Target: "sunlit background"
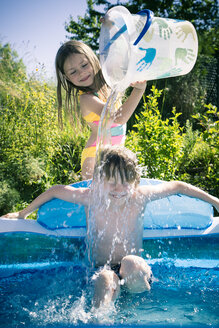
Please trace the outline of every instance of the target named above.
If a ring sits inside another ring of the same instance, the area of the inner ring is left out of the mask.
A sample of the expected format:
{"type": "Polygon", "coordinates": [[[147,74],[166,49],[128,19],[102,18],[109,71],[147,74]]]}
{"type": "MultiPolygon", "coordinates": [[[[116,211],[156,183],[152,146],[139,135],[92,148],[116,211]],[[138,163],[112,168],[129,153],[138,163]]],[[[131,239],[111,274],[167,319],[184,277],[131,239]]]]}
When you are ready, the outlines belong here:
{"type": "Polygon", "coordinates": [[[39,0],[35,1],[25,0],[0,0],[0,42],[3,44],[9,42],[14,50],[16,50],[19,56],[27,67],[27,71],[30,75],[32,72],[43,71],[50,78],[55,76],[54,69],[54,62],[56,53],[61,43],[67,40],[67,36],[68,34],[65,29],[65,22],[69,22],[70,15],[77,20],[78,15],[84,16],[87,6],[86,0],[39,0]]]}

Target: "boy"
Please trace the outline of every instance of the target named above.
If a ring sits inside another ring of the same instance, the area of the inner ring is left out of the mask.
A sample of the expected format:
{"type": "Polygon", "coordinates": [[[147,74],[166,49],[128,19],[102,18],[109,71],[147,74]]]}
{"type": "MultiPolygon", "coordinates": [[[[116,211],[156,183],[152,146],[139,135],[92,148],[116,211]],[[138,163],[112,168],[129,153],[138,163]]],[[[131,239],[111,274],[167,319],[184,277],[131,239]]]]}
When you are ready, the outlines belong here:
{"type": "Polygon", "coordinates": [[[151,270],[144,259],[140,257],[142,247],[143,225],[143,214],[147,203],[151,201],[171,195],[180,193],[193,197],[199,198],[213,205],[219,211],[219,200],[205,192],[189,184],[177,181],[167,182],[156,185],[139,186],[140,176],[138,169],[136,156],[126,148],[118,146],[107,146],[100,152],[98,162],[95,167],[94,173],[94,177],[91,188],[76,188],[69,186],[58,185],[51,188],[38,197],[25,209],[19,212],[5,215],[9,218],[14,217],[23,219],[29,214],[43,204],[53,198],[58,198],[69,202],[81,204],[85,206],[87,213],[87,237],[92,262],[96,267],[100,267],[100,271],[94,276],[94,306],[107,305],[118,296],[121,284],[125,284],[130,291],[136,293],[142,292],[146,290],[150,290],[151,277],[152,275],[151,270]]]}

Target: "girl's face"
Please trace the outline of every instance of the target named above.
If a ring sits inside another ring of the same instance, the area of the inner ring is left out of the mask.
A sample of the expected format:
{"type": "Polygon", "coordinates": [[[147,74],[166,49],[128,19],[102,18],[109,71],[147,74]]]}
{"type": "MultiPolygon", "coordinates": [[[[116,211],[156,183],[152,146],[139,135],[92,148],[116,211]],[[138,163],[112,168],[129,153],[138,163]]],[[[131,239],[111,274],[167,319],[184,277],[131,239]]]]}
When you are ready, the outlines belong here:
{"type": "Polygon", "coordinates": [[[90,63],[87,58],[84,54],[72,54],[68,56],[69,57],[65,60],[64,67],[64,72],[68,80],[74,84],[75,86],[82,87],[89,87],[93,84],[94,80],[94,74],[93,69],[90,63]]]}

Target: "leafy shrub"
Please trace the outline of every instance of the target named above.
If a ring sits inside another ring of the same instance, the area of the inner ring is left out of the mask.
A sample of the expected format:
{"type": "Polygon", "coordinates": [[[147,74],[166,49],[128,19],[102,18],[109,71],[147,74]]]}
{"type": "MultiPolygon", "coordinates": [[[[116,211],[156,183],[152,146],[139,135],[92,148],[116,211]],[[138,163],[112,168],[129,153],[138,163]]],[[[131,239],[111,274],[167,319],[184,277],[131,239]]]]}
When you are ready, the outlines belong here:
{"type": "Polygon", "coordinates": [[[18,203],[20,200],[20,195],[18,191],[7,182],[9,181],[5,180],[3,181],[1,181],[0,188],[0,215],[2,215],[12,210],[14,204],[18,203]]]}
{"type": "Polygon", "coordinates": [[[65,132],[60,130],[58,126],[58,118],[55,87],[44,82],[35,79],[35,76],[27,79],[25,72],[25,66],[17,59],[16,55],[9,46],[2,47],[0,44],[0,128],[0,182],[3,187],[2,194],[2,200],[5,196],[6,201],[1,202],[1,211],[4,213],[14,206],[17,201],[23,206],[55,183],[69,183],[79,179],[80,169],[80,154],[89,130],[81,131],[77,126],[71,127],[65,122],[66,127],[65,132]],[[11,189],[14,194],[7,206],[6,190],[11,189]]]}
{"type": "Polygon", "coordinates": [[[80,131],[76,134],[72,135],[72,130],[67,129],[62,134],[54,150],[53,156],[51,158],[49,163],[50,167],[49,172],[53,184],[69,184],[81,180],[81,174],[80,176],[81,168],[81,153],[84,148],[88,133],[88,128],[84,132],[80,131]]]}
{"type": "Polygon", "coordinates": [[[127,147],[138,154],[139,163],[143,169],[143,176],[146,177],[167,180],[175,179],[182,180],[202,188],[215,196],[219,196],[219,180],[218,176],[219,166],[219,124],[217,108],[210,104],[205,106],[205,113],[199,113],[193,116],[196,126],[199,126],[199,130],[194,130],[191,122],[187,120],[185,129],[181,128],[177,119],[180,114],[176,114],[174,108],[172,112],[172,118],[164,120],[162,120],[160,112],[158,109],[158,99],[162,92],[153,87],[151,88],[152,94],[147,96],[148,102],[144,102],[143,111],[138,115],[136,115],[136,123],[133,130],[128,134],[126,142],[127,147]]]}
{"type": "Polygon", "coordinates": [[[126,146],[136,153],[138,154],[139,163],[143,168],[143,176],[153,178],[170,180],[176,178],[176,172],[180,161],[183,155],[182,148],[183,139],[182,136],[182,129],[178,123],[177,119],[180,114],[176,114],[175,109],[173,109],[171,118],[169,119],[163,120],[158,109],[158,99],[161,95],[163,91],[159,91],[152,85],[152,94],[147,96],[147,102],[144,101],[143,110],[139,115],[136,115],[136,124],[132,127],[135,129],[131,131],[127,137],[126,146]]]}
{"type": "Polygon", "coordinates": [[[29,201],[31,200],[33,196],[32,194],[38,194],[44,190],[44,184],[43,180],[45,180],[46,173],[44,169],[45,163],[39,158],[35,158],[29,153],[26,150],[25,152],[15,153],[16,154],[10,153],[8,159],[1,163],[0,168],[1,166],[1,176],[0,180],[7,179],[14,188],[19,191],[21,197],[29,201]]]}
{"type": "Polygon", "coordinates": [[[200,126],[201,131],[193,131],[191,125],[187,124],[187,128],[184,137],[184,145],[183,149],[184,155],[179,166],[178,175],[180,179],[187,181],[204,189],[214,195],[219,197],[219,179],[218,175],[219,167],[219,120],[218,121],[219,114],[216,107],[209,104],[210,105],[205,105],[206,111],[203,115],[199,113],[193,116],[197,121],[200,126]]]}

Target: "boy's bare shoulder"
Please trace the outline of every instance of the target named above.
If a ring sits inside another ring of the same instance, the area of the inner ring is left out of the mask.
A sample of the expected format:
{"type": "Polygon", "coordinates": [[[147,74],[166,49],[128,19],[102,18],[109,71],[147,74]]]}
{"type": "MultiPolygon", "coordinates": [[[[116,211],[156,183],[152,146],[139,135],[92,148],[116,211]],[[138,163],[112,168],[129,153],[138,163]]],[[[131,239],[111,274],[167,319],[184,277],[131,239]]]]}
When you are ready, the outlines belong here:
{"type": "Polygon", "coordinates": [[[78,203],[82,204],[86,206],[89,204],[90,199],[91,189],[89,188],[85,188],[79,187],[81,188],[75,188],[74,186],[68,185],[63,187],[65,188],[63,189],[61,189],[58,195],[60,197],[57,197],[73,203],[78,203]]]}
{"type": "Polygon", "coordinates": [[[164,181],[161,183],[157,184],[143,185],[139,185],[138,188],[138,192],[146,196],[150,196],[151,194],[156,193],[162,191],[166,189],[170,189],[172,185],[176,184],[177,183],[173,181],[169,182],[164,181]]]}
{"type": "Polygon", "coordinates": [[[73,186],[67,186],[71,189],[70,190],[78,192],[79,194],[83,194],[85,197],[89,197],[91,193],[91,189],[88,187],[84,187],[76,188],[73,186]]]}
{"type": "Polygon", "coordinates": [[[135,188],[135,192],[133,193],[133,197],[134,197],[136,202],[140,205],[141,205],[148,201],[147,200],[149,197],[149,190],[148,186],[139,186],[135,188]]]}
{"type": "Polygon", "coordinates": [[[147,195],[148,193],[148,196],[151,190],[151,185],[139,185],[136,189],[136,193],[139,195],[147,195]]]}
{"type": "Polygon", "coordinates": [[[142,185],[137,187],[137,190],[138,194],[142,200],[145,203],[149,201],[154,200],[159,196],[163,189],[163,184],[158,184],[154,185],[142,185]]]}

